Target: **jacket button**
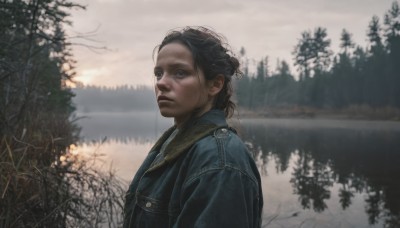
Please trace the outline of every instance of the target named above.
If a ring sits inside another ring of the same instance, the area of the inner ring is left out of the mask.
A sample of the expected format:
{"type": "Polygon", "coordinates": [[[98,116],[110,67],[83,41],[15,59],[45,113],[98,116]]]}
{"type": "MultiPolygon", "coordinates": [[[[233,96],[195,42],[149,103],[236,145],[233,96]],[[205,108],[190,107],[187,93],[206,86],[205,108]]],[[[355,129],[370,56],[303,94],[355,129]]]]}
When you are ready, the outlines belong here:
{"type": "Polygon", "coordinates": [[[150,208],[152,206],[151,202],[147,202],[145,206],[148,208],[150,208]]]}
{"type": "Polygon", "coordinates": [[[214,132],[214,136],[217,138],[226,138],[229,134],[229,133],[228,129],[224,128],[221,128],[219,129],[214,132]]]}

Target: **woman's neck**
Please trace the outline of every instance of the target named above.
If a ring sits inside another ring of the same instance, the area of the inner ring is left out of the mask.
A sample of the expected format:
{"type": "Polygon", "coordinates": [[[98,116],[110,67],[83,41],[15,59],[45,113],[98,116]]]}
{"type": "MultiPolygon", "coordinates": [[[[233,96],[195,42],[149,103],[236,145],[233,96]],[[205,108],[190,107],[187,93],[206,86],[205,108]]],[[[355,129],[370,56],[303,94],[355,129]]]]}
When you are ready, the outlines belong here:
{"type": "Polygon", "coordinates": [[[209,107],[207,108],[202,110],[198,110],[194,111],[191,115],[186,116],[182,118],[175,117],[174,120],[174,122],[175,124],[178,129],[182,129],[183,126],[189,121],[194,118],[197,118],[201,116],[207,112],[211,110],[211,107],[209,107]]]}

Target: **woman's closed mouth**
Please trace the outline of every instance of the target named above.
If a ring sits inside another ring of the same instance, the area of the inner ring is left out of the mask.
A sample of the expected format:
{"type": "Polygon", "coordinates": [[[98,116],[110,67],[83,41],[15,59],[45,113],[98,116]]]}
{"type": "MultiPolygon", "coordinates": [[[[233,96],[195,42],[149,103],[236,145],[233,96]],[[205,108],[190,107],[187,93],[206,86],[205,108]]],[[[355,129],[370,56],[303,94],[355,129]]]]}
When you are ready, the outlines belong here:
{"type": "Polygon", "coordinates": [[[159,95],[157,98],[157,100],[158,102],[163,101],[172,101],[172,99],[164,95],[159,95]]]}

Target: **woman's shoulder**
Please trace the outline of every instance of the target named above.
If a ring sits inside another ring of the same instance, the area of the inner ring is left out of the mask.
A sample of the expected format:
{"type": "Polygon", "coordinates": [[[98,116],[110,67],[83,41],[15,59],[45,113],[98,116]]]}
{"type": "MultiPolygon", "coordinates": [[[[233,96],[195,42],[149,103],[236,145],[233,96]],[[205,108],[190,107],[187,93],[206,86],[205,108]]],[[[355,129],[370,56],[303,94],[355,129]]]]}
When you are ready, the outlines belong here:
{"type": "Polygon", "coordinates": [[[253,176],[257,169],[254,161],[246,146],[237,134],[231,129],[224,127],[216,130],[211,134],[197,141],[188,152],[186,159],[190,161],[190,166],[194,169],[204,170],[209,169],[221,170],[225,169],[242,172],[249,175],[253,176]]]}
{"type": "Polygon", "coordinates": [[[219,156],[224,155],[220,153],[225,153],[225,156],[230,154],[240,159],[240,158],[249,157],[250,155],[246,146],[240,137],[239,137],[234,129],[227,127],[222,127],[213,131],[212,133],[195,143],[194,148],[199,151],[196,153],[209,153],[215,156],[219,156]]]}
{"type": "Polygon", "coordinates": [[[240,156],[243,152],[247,152],[247,148],[241,139],[232,128],[226,127],[219,127],[212,132],[206,136],[200,139],[193,145],[193,149],[197,150],[197,153],[210,153],[214,155],[219,155],[219,151],[227,147],[233,147],[236,149],[232,152],[238,152],[240,156]]]}

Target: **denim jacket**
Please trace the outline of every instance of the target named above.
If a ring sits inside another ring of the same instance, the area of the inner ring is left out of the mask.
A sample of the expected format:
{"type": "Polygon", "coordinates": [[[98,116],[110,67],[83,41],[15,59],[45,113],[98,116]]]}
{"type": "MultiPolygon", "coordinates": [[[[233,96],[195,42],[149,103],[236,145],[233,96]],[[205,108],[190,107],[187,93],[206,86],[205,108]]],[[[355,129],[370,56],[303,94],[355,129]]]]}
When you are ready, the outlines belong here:
{"type": "Polygon", "coordinates": [[[201,117],[191,121],[183,127],[167,146],[161,159],[154,161],[163,143],[174,130],[175,126],[166,131],[156,143],[137,172],[127,192],[124,213],[124,228],[161,228],[165,227],[180,228],[202,227],[211,228],[247,228],[260,227],[261,221],[261,212],[263,204],[260,176],[256,166],[246,147],[232,129],[228,128],[223,112],[219,110],[211,110],[201,117]]]}

